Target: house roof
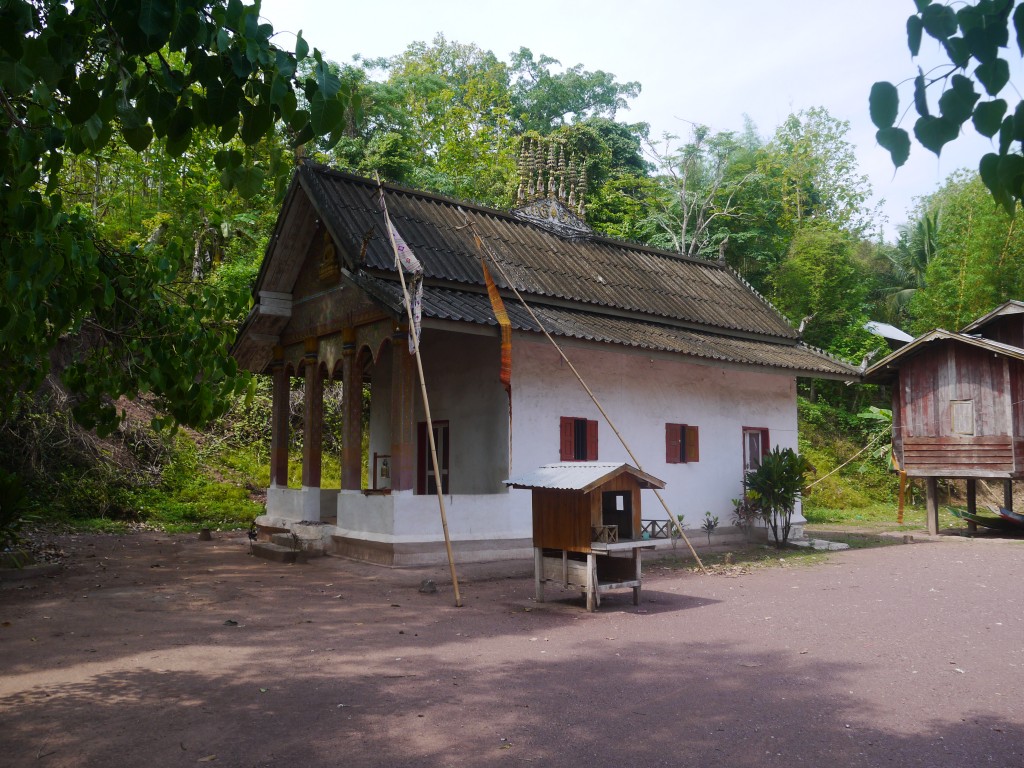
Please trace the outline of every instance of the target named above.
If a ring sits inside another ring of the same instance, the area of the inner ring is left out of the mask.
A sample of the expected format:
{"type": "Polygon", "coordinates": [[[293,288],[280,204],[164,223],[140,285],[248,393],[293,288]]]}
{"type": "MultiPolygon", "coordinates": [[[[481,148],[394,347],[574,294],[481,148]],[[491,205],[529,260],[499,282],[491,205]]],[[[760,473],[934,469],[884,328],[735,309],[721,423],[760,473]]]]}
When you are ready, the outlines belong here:
{"type": "MultiPolygon", "coordinates": [[[[323,225],[336,243],[345,275],[397,315],[401,312],[394,257],[376,199],[383,190],[392,223],[424,266],[423,315],[428,328],[432,320],[495,324],[486,292],[474,234],[478,234],[515,288],[528,301],[550,334],[682,354],[704,359],[782,369],[802,375],[857,379],[858,369],[801,343],[795,329],[775,308],[725,265],[681,256],[666,251],[598,236],[567,236],[504,212],[371,180],[308,163],[298,167],[254,289],[259,303],[266,294],[290,294],[314,235],[305,231],[323,225]]],[[[521,331],[541,330],[516,301],[510,285],[492,265],[491,273],[504,298],[514,326],[521,331]]],[[[250,330],[248,321],[240,333],[239,340],[250,330]]],[[[257,303],[254,314],[267,314],[257,303]]]]}
{"type": "Polygon", "coordinates": [[[1014,300],[1010,300],[999,306],[990,312],[974,321],[959,331],[964,334],[976,332],[998,318],[1003,316],[1024,313],[1024,302],[1014,300]]]}
{"type": "Polygon", "coordinates": [[[641,488],[665,488],[665,482],[639,470],[629,464],[601,462],[561,462],[545,465],[521,476],[504,482],[511,487],[525,489],[544,489],[575,490],[589,492],[609,481],[624,474],[628,474],[637,480],[641,488]]]}
{"type": "Polygon", "coordinates": [[[877,321],[870,321],[864,324],[864,328],[871,333],[892,341],[906,343],[913,341],[913,336],[890,324],[877,321]]]}
{"type": "Polygon", "coordinates": [[[944,342],[960,343],[985,350],[1000,355],[1024,361],[1024,349],[974,335],[950,332],[943,329],[936,329],[923,335],[889,355],[867,370],[863,379],[870,383],[881,382],[891,377],[905,361],[932,347],[935,343],[944,342]]]}

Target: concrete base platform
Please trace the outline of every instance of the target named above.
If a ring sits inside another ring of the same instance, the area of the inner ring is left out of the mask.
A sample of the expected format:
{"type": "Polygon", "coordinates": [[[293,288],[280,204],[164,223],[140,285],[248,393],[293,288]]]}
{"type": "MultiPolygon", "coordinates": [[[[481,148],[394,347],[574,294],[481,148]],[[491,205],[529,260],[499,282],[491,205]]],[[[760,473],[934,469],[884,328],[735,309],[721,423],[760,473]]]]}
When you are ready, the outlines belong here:
{"type": "MultiPolygon", "coordinates": [[[[370,541],[341,535],[332,535],[328,553],[382,565],[399,566],[437,565],[447,563],[447,555],[444,542],[396,543],[370,541]]],[[[489,562],[529,558],[533,551],[532,539],[497,539],[491,540],[452,541],[453,556],[457,562],[489,562]]]]}

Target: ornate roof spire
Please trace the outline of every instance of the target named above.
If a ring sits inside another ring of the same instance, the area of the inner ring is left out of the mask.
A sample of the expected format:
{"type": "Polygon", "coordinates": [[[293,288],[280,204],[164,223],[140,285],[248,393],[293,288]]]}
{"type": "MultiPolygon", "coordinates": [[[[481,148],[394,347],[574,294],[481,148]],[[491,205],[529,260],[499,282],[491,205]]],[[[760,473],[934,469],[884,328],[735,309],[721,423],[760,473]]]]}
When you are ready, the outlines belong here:
{"type": "Polygon", "coordinates": [[[564,141],[550,137],[527,136],[522,139],[517,163],[520,179],[516,197],[516,215],[567,237],[586,237],[592,234],[583,217],[587,181],[583,161],[567,148],[564,141]]]}

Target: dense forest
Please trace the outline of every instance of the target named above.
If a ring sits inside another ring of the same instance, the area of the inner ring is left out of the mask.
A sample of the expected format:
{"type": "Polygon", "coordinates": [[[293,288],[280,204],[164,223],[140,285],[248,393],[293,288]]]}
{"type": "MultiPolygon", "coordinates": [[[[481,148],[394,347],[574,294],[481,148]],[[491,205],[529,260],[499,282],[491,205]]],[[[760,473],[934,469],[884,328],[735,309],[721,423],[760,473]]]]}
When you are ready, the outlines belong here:
{"type": "MultiPolygon", "coordinates": [[[[255,277],[292,167],[301,156],[345,170],[500,208],[511,208],[518,182],[517,151],[524,137],[556,137],[587,163],[587,223],[602,234],[727,263],[805,332],[804,341],[855,363],[884,345],[863,328],[868,319],[889,322],[915,334],[937,326],[955,330],[1003,301],[1024,295],[1021,222],[997,205],[977,172],[958,171],[908,213],[894,243],[882,237],[878,211],[867,208],[871,186],[857,166],[846,123],[811,104],[772,127],[747,122],[740,131],[717,131],[695,123],[685,136],[652,135],[649,125],[628,122],[629,105],[643,85],[522,48],[508,57],[439,36],[389,58],[331,63],[300,40],[294,55],[265,47],[270,35],[233,2],[189,23],[190,37],[156,19],[148,22],[153,38],[133,52],[132,75],[107,88],[114,67],[98,52],[41,53],[24,31],[57,18],[52,3],[12,3],[2,10],[0,152],[5,158],[5,236],[0,258],[4,295],[0,304],[1,378],[9,394],[0,417],[0,479],[13,499],[19,486],[31,491],[19,513],[63,519],[162,520],[165,525],[228,524],[252,518],[265,477],[267,391],[239,372],[225,352],[251,301],[249,286],[255,277]],[[70,86],[54,75],[51,96],[61,120],[41,131],[35,149],[16,136],[25,121],[36,120],[50,56],[59,62],[78,54],[82,73],[70,86]],[[39,76],[7,66],[16,52],[39,76]],[[233,64],[225,74],[214,51],[233,64]],[[224,115],[218,103],[240,104],[224,115]]],[[[870,387],[806,381],[801,384],[803,422],[819,442],[801,444],[826,469],[860,447],[877,424],[856,414],[885,400],[870,387]]],[[[869,502],[833,485],[825,504],[869,502]]],[[[873,481],[878,499],[891,492],[880,461],[873,481]]]]}

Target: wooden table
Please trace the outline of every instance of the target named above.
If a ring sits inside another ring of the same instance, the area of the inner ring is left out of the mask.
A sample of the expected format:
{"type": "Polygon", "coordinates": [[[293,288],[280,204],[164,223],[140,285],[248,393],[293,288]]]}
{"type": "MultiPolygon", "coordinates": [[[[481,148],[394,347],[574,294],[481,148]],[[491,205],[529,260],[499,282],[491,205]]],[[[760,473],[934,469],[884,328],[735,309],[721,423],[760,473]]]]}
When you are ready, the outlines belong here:
{"type": "Polygon", "coordinates": [[[642,580],[641,550],[655,548],[655,542],[648,540],[626,540],[612,543],[592,542],[590,553],[571,553],[567,550],[546,550],[539,547],[535,548],[535,594],[537,602],[544,602],[544,586],[546,582],[559,582],[566,588],[576,588],[585,594],[587,610],[593,612],[600,604],[600,594],[616,589],[633,588],[633,605],[639,605],[642,580]],[[615,553],[628,553],[630,557],[616,557],[615,553]]]}

